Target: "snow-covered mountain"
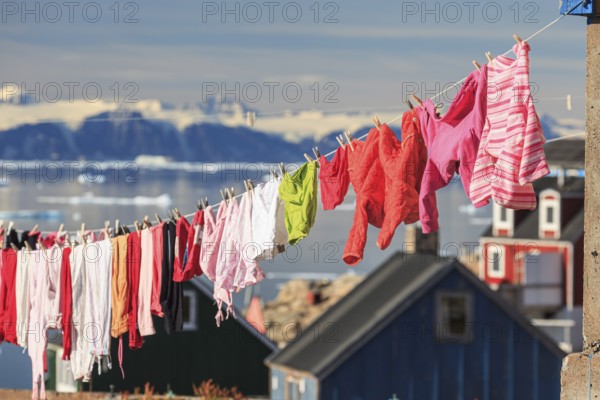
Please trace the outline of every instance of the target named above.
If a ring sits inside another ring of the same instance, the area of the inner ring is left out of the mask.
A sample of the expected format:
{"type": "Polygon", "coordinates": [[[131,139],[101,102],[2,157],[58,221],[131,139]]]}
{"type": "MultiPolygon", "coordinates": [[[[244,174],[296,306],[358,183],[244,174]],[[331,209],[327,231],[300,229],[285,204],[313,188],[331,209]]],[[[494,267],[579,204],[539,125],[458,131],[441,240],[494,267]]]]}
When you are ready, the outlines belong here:
{"type": "MultiPolygon", "coordinates": [[[[100,100],[94,103],[80,100],[51,103],[32,102],[21,96],[3,97],[0,106],[0,159],[31,159],[64,160],[78,159],[97,160],[115,159],[130,160],[140,155],[165,155],[175,160],[201,162],[226,161],[260,161],[269,162],[302,160],[302,154],[316,144],[323,153],[336,148],[335,135],[347,130],[358,136],[370,130],[372,112],[325,112],[312,110],[297,112],[289,111],[278,113],[257,113],[257,120],[253,127],[246,126],[246,112],[251,110],[239,103],[222,103],[191,104],[177,107],[155,100],[147,100],[125,105],[100,100]]],[[[546,134],[550,138],[578,133],[584,131],[584,120],[556,120],[549,116],[542,116],[541,120],[546,134]]],[[[404,110],[400,109],[393,112],[377,112],[380,121],[389,121],[399,116],[404,110]]],[[[399,126],[398,118],[393,125],[399,126]]]]}

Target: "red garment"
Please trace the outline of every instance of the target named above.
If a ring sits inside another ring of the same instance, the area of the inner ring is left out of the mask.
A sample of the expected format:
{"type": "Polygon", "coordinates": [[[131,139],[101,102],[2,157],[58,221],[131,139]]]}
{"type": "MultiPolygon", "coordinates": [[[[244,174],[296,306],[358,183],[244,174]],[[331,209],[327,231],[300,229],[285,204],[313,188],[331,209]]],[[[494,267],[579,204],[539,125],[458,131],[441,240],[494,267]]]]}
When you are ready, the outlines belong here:
{"type": "Polygon", "coordinates": [[[157,225],[151,227],[153,252],[153,276],[151,296],[151,313],[160,317],[163,317],[164,315],[160,301],[160,297],[162,277],[163,244],[163,228],[164,222],[162,222],[157,225]]]}
{"type": "Polygon", "coordinates": [[[367,237],[368,223],[380,229],[384,221],[385,177],[379,155],[379,140],[380,134],[378,129],[373,128],[369,133],[366,141],[363,146],[356,145],[358,141],[353,141],[354,153],[350,149],[349,160],[349,170],[350,178],[356,194],[356,200],[354,220],[344,251],[343,261],[352,266],[357,264],[362,260],[367,237]]]}
{"type": "Polygon", "coordinates": [[[388,247],[394,235],[396,229],[401,223],[410,224],[419,221],[419,193],[421,182],[427,161],[427,150],[420,129],[417,109],[405,112],[402,118],[402,142],[398,141],[391,129],[385,124],[380,126],[380,138],[379,142],[380,158],[385,176],[385,200],[384,209],[385,219],[378,237],[377,246],[383,250],[388,247]]]}
{"type": "Polygon", "coordinates": [[[331,162],[327,161],[327,159],[322,155],[319,160],[320,168],[319,174],[321,197],[324,210],[332,210],[342,203],[349,187],[350,179],[348,169],[348,146],[338,148],[331,162]]]}
{"type": "Polygon", "coordinates": [[[64,247],[63,252],[61,265],[60,282],[60,309],[62,316],[63,346],[63,360],[69,360],[71,352],[72,346],[72,283],[70,263],[70,257],[72,249],[69,247],[64,247]]]}
{"type": "Polygon", "coordinates": [[[184,261],[185,253],[187,245],[188,237],[188,232],[190,228],[190,223],[184,218],[186,217],[182,217],[177,220],[176,231],[175,252],[175,256],[173,270],[173,278],[172,278],[174,282],[182,282],[184,277],[183,275],[185,266],[184,261]]]}
{"type": "Polygon", "coordinates": [[[194,216],[191,224],[189,227],[187,237],[187,260],[184,268],[180,273],[178,269],[174,271],[173,281],[180,282],[191,280],[194,276],[198,276],[202,275],[202,270],[200,267],[200,256],[202,235],[204,224],[204,214],[203,210],[198,210],[194,216]],[[196,232],[197,226],[200,231],[196,232]]]}
{"type": "Polygon", "coordinates": [[[128,279],[130,286],[130,291],[128,305],[129,335],[129,345],[130,349],[140,349],[143,344],[143,339],[137,327],[138,294],[140,277],[141,255],[141,235],[137,232],[133,232],[128,236],[127,249],[127,265],[128,279]]]}
{"type": "Polygon", "coordinates": [[[16,302],[16,279],[17,255],[12,248],[2,250],[1,254],[2,260],[2,278],[0,286],[0,341],[5,341],[17,345],[16,324],[17,319],[16,302]]]}

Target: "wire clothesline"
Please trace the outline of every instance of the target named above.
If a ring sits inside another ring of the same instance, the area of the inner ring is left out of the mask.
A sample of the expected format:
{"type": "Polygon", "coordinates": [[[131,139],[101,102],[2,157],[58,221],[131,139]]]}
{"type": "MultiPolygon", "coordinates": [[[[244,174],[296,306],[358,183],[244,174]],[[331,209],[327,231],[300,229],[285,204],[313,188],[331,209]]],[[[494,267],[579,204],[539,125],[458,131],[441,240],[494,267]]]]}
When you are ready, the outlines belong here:
{"type": "MultiPolygon", "coordinates": [[[[523,41],[529,41],[536,37],[557,23],[572,12],[583,3],[583,0],[566,12],[527,38],[523,41]]],[[[433,96],[429,99],[433,100],[441,96],[466,81],[467,77],[466,77],[433,96]]],[[[546,144],[572,138],[572,137],[585,135],[585,132],[582,132],[548,140],[546,144]]],[[[403,114],[400,115],[386,122],[388,125],[396,121],[401,118],[403,114]]],[[[86,232],[102,232],[105,228],[86,230],[86,232]]],[[[230,200],[239,198],[245,194],[243,192],[229,198],[230,200]]],[[[194,216],[195,212],[183,215],[186,219],[194,216]]],[[[134,229],[136,224],[131,224],[129,225],[119,225],[121,226],[134,229]]],[[[337,149],[325,154],[325,158],[334,154],[337,150],[337,149]]],[[[361,140],[367,137],[369,133],[367,133],[356,139],[361,140]]],[[[513,50],[511,49],[502,54],[503,57],[507,55],[513,50]]],[[[300,167],[288,172],[290,175],[300,167]]],[[[53,233],[48,231],[39,231],[42,233],[53,233]]],[[[219,203],[214,204],[210,207],[217,207],[219,203]]]]}

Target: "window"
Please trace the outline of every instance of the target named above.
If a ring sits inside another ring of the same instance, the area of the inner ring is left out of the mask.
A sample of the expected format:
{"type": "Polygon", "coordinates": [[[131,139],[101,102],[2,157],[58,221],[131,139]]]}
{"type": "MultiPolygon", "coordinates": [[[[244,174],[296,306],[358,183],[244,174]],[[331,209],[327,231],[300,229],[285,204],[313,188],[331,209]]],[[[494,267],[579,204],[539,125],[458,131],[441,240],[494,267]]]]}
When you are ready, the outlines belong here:
{"type": "Polygon", "coordinates": [[[547,206],[549,207],[546,207],[546,223],[549,224],[554,224],[555,217],[554,219],[555,208],[551,206],[547,206]]]}
{"type": "Polygon", "coordinates": [[[502,248],[497,245],[489,245],[487,255],[487,275],[492,278],[503,278],[505,274],[504,261],[502,254],[502,248]]]}
{"type": "Polygon", "coordinates": [[[503,222],[507,222],[507,209],[503,207],[501,207],[500,210],[500,221],[503,222]]]}
{"type": "MultiPolygon", "coordinates": [[[[62,360],[63,350],[62,348],[57,348],[55,352],[56,383],[56,392],[68,392],[72,393],[78,391],[77,382],[74,380],[72,371],[70,369],[70,364],[62,360]]],[[[51,345],[48,347],[48,351],[52,351],[53,346],[51,345]]]]}
{"type": "Polygon", "coordinates": [[[183,306],[182,310],[183,316],[183,331],[197,330],[197,311],[196,303],[197,301],[196,292],[192,290],[184,290],[183,297],[183,306]]]}
{"type": "Polygon", "coordinates": [[[437,293],[436,328],[436,337],[438,341],[450,343],[463,342],[470,342],[472,339],[472,296],[470,292],[456,292],[442,291],[437,293]]]}

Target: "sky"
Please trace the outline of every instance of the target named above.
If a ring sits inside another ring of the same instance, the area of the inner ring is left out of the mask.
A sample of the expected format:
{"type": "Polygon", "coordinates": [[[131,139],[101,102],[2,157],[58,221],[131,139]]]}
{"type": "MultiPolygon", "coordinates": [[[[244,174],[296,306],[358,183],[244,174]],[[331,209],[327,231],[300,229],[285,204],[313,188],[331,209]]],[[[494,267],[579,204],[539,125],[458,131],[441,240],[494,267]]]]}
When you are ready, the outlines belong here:
{"type": "MultiPolygon", "coordinates": [[[[39,101],[52,100],[59,87],[64,99],[72,86],[74,97],[100,98],[125,103],[132,100],[156,99],[176,105],[225,101],[241,101],[262,112],[276,112],[286,110],[404,110],[403,99],[416,89],[422,97],[428,97],[473,71],[472,59],[484,64],[486,50],[497,56],[515,45],[512,35],[517,32],[524,39],[559,16],[558,1],[483,1],[315,1],[261,0],[254,2],[180,0],[108,1],[60,1],[4,1],[1,6],[0,47],[2,58],[2,83],[16,83],[39,93],[39,101]]],[[[531,81],[535,83],[538,112],[558,118],[584,118],[586,18],[568,16],[533,40],[531,44],[531,81]],[[566,94],[573,95],[573,111],[566,109],[566,94]]],[[[440,100],[446,104],[451,101],[455,89],[440,100]]]]}

